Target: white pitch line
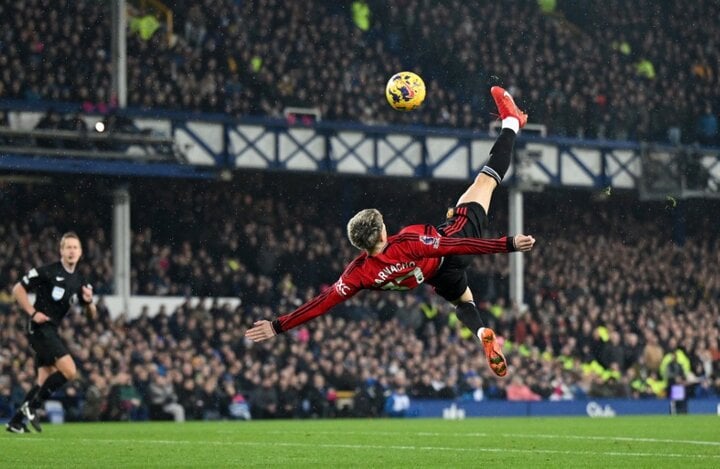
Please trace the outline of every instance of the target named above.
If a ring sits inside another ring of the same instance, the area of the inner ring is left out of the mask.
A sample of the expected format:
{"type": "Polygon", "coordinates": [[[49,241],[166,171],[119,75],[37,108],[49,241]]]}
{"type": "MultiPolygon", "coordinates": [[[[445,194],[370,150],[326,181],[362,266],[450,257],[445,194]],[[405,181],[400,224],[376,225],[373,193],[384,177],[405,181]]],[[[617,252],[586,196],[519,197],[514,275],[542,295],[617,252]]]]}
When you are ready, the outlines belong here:
{"type": "MultiPolygon", "coordinates": [[[[336,444],[308,443],[274,442],[271,443],[261,442],[233,441],[173,440],[121,439],[90,439],[85,438],[72,440],[90,444],[106,443],[110,444],[125,443],[136,445],[187,445],[200,446],[204,445],[219,446],[260,446],[283,447],[321,448],[334,449],[353,449],[364,450],[369,449],[392,450],[467,452],[494,453],[548,454],[565,455],[639,457],[647,457],[656,458],[661,457],[707,459],[720,459],[720,455],[706,455],[671,453],[645,452],[599,451],[586,451],[534,449],[496,448],[472,448],[433,446],[395,445],[336,444]]],[[[29,442],[68,441],[63,439],[39,437],[19,440],[29,442]]]]}
{"type": "Polygon", "coordinates": [[[667,439],[638,437],[608,436],[590,436],[570,435],[548,434],[527,434],[472,432],[467,433],[457,432],[450,433],[442,432],[396,432],[380,431],[376,432],[368,431],[362,432],[354,431],[350,432],[310,431],[273,431],[264,433],[279,434],[297,433],[300,434],[331,434],[336,435],[340,433],[354,435],[383,435],[387,436],[394,435],[400,436],[405,435],[426,436],[479,437],[500,436],[508,438],[533,438],[556,439],[565,439],[599,441],[618,441],[648,443],[664,443],[685,444],[707,446],[720,446],[719,441],[667,439]]]}

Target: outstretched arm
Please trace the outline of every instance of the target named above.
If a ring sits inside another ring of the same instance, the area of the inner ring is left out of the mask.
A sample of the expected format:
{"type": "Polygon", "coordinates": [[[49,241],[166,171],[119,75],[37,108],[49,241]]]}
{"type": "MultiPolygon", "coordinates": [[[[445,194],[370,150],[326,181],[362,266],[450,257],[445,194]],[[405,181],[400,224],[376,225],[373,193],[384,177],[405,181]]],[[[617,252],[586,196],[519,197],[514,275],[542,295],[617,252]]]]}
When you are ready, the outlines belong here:
{"type": "Polygon", "coordinates": [[[517,235],[513,237],[505,237],[493,239],[475,238],[446,237],[442,236],[426,236],[420,235],[415,243],[416,247],[415,249],[417,257],[440,257],[448,255],[465,255],[482,254],[505,253],[517,251],[530,251],[534,245],[535,240],[532,236],[524,235],[517,235]]]}
{"type": "Polygon", "coordinates": [[[358,290],[343,283],[342,278],[332,286],[323,291],[323,292],[294,311],[288,314],[283,315],[272,321],[265,320],[261,320],[254,323],[252,328],[248,329],[245,334],[246,337],[256,342],[263,341],[273,337],[278,334],[294,328],[316,317],[327,313],[334,306],[353,296],[358,290]]]}

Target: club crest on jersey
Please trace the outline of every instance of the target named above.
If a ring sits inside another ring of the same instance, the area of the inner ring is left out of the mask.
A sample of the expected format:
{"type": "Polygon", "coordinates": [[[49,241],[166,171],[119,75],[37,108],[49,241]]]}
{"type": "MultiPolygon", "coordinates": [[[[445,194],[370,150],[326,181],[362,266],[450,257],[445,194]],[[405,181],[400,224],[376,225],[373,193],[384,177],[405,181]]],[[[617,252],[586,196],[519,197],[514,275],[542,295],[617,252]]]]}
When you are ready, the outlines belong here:
{"type": "Polygon", "coordinates": [[[55,286],[52,291],[51,294],[52,298],[56,301],[60,301],[63,297],[65,292],[65,289],[60,287],[55,286]]]}
{"type": "Polygon", "coordinates": [[[346,296],[349,293],[350,287],[343,282],[342,279],[341,279],[336,282],[335,286],[336,292],[342,296],[346,296]]]}
{"type": "Polygon", "coordinates": [[[419,240],[424,244],[431,246],[436,249],[439,247],[439,238],[430,236],[420,235],[419,240]]]}

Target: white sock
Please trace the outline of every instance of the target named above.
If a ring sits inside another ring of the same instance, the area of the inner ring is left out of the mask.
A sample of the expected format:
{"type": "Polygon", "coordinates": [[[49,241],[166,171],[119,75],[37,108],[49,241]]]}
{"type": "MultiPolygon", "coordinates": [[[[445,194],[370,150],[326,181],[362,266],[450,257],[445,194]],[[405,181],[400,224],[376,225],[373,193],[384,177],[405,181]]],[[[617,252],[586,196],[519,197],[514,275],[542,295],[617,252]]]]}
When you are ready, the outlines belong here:
{"type": "Polygon", "coordinates": [[[509,116],[502,120],[502,127],[503,129],[507,128],[512,130],[517,134],[519,131],[519,120],[515,117],[513,117],[509,116]]]}

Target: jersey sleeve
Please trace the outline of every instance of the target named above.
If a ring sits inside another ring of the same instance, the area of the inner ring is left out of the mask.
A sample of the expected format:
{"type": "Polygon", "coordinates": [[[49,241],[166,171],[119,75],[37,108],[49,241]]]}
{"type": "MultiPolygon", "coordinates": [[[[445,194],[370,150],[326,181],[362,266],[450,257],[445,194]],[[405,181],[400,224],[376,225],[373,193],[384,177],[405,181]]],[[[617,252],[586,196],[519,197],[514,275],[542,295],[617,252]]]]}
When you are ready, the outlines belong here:
{"type": "Polygon", "coordinates": [[[326,289],[316,297],[304,304],[294,311],[279,317],[272,322],[273,327],[276,333],[281,333],[294,328],[316,317],[327,313],[334,306],[352,297],[363,288],[358,282],[354,281],[353,276],[345,273],[334,284],[326,289]]]}
{"type": "Polygon", "coordinates": [[[451,237],[439,236],[418,235],[417,237],[410,237],[407,241],[409,250],[415,257],[440,257],[448,255],[474,255],[483,254],[506,253],[514,251],[513,241],[513,237],[504,237],[492,239],[451,237]]]}
{"type": "Polygon", "coordinates": [[[30,269],[22,278],[20,282],[26,291],[34,291],[38,286],[48,282],[50,278],[50,274],[46,265],[41,267],[35,268],[30,269]]]}

